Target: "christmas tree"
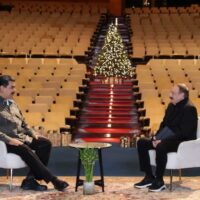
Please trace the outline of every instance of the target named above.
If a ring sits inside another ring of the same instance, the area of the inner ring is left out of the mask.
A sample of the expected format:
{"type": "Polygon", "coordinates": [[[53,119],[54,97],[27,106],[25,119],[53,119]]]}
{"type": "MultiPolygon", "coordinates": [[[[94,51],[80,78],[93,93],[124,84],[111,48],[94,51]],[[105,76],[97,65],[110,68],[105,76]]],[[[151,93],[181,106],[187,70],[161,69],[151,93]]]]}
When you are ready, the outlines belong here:
{"type": "Polygon", "coordinates": [[[94,75],[102,75],[106,77],[119,77],[124,78],[133,77],[133,69],[131,65],[131,63],[128,57],[128,54],[124,47],[124,45],[121,37],[119,33],[118,32],[117,28],[114,24],[110,24],[105,40],[104,44],[98,56],[96,64],[94,70],[94,75]]]}

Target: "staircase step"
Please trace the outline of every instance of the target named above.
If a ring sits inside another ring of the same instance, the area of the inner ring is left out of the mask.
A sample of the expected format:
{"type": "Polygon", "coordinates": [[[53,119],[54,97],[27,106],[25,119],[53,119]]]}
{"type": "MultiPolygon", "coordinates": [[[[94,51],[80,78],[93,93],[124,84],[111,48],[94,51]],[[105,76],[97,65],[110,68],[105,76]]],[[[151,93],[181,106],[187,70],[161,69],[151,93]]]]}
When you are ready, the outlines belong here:
{"type": "Polygon", "coordinates": [[[112,122],[109,124],[108,122],[104,123],[81,123],[83,122],[80,123],[82,128],[98,128],[96,127],[101,128],[136,128],[138,124],[139,123],[133,123],[135,122],[129,123],[116,123],[112,122]]]}
{"type": "Polygon", "coordinates": [[[133,107],[133,103],[131,102],[127,104],[127,102],[119,103],[108,102],[104,103],[98,102],[90,102],[83,104],[87,107],[91,107],[89,108],[94,107],[100,107],[104,108],[108,107],[112,105],[113,108],[122,107],[126,107],[131,108],[133,107]]]}
{"type": "MultiPolygon", "coordinates": [[[[88,98],[88,99],[92,100],[90,99],[100,99],[111,100],[111,95],[100,95],[102,96],[94,94],[93,95],[89,95],[88,98]]],[[[133,99],[132,94],[131,96],[129,95],[120,95],[122,96],[118,95],[120,96],[114,96],[113,99],[118,100],[122,100],[133,99]]]]}
{"type": "MultiPolygon", "coordinates": [[[[93,116],[91,116],[81,115],[80,120],[107,120],[108,118],[108,116],[102,116],[104,115],[100,116],[99,115],[93,116]]],[[[113,116],[113,114],[111,118],[110,116],[109,119],[114,120],[120,120],[122,119],[127,121],[132,120],[138,119],[138,116],[137,115],[133,116],[131,114],[130,118],[129,116],[123,116],[123,118],[120,116],[113,116]]]]}
{"type": "Polygon", "coordinates": [[[102,128],[88,127],[86,128],[80,128],[76,131],[79,133],[83,133],[85,135],[86,133],[98,135],[96,134],[111,134],[118,135],[123,134],[121,135],[126,134],[132,134],[133,130],[133,128],[102,128]]]}
{"type": "Polygon", "coordinates": [[[81,138],[86,142],[96,142],[111,143],[119,143],[120,141],[120,139],[118,138],[109,138],[111,137],[107,138],[100,138],[96,137],[98,138],[84,137],[86,138],[81,138]]]}
{"type": "Polygon", "coordinates": [[[89,106],[91,107],[85,106],[87,107],[83,108],[83,111],[88,112],[96,112],[96,113],[103,110],[109,112],[109,111],[116,112],[114,111],[119,112],[117,111],[121,112],[120,111],[122,112],[124,111],[128,112],[134,107],[113,107],[113,106],[109,108],[109,106],[94,107],[89,106]]]}
{"type": "Polygon", "coordinates": [[[85,112],[83,111],[82,113],[87,116],[104,116],[108,117],[109,115],[117,117],[118,115],[118,117],[122,116],[120,117],[131,116],[135,116],[133,115],[137,116],[137,113],[132,111],[128,112],[107,112],[103,111],[99,112],[91,112],[93,111],[89,112],[85,112]]]}
{"type": "Polygon", "coordinates": [[[132,104],[130,105],[134,104],[134,103],[133,99],[125,99],[121,100],[121,99],[119,100],[113,99],[113,101],[109,100],[111,99],[104,100],[106,99],[98,99],[94,100],[92,102],[87,100],[85,102],[86,106],[87,104],[90,105],[100,105],[104,104],[102,105],[110,104],[112,101],[113,106],[115,104],[121,105],[123,105],[132,104]]]}
{"type": "Polygon", "coordinates": [[[118,92],[125,93],[130,93],[133,91],[130,91],[130,88],[112,88],[112,91],[111,88],[101,88],[97,87],[99,88],[92,88],[91,87],[90,92],[94,92],[92,91],[100,93],[105,93],[106,92],[107,93],[113,91],[114,93],[118,92]]]}
{"type": "Polygon", "coordinates": [[[96,124],[106,124],[110,123],[115,124],[135,124],[138,122],[134,122],[132,119],[126,120],[128,119],[116,119],[114,120],[110,119],[112,120],[108,119],[100,119],[102,120],[91,118],[93,119],[86,119],[88,118],[80,120],[81,125],[82,124],[84,123],[89,124],[93,124],[91,123],[96,124]]]}

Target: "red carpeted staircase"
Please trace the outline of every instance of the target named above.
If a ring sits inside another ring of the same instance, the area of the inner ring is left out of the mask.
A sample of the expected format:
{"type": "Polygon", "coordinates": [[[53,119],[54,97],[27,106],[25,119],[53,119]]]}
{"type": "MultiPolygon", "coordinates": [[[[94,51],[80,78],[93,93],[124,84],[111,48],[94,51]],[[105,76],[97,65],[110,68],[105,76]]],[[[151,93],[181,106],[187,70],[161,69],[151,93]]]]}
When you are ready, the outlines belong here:
{"type": "Polygon", "coordinates": [[[84,141],[103,142],[119,142],[121,136],[128,136],[132,137],[132,135],[136,129],[140,129],[140,126],[138,122],[138,117],[132,90],[133,86],[133,83],[131,79],[117,79],[113,80],[112,78],[106,80],[105,78],[96,78],[90,82],[87,95],[82,109],[78,123],[78,127],[74,134],[74,139],[83,139],[84,141]]]}
{"type": "MultiPolygon", "coordinates": [[[[135,105],[135,100],[133,94],[133,81],[129,79],[107,78],[95,77],[97,78],[92,78],[87,89],[87,92],[84,97],[84,101],[81,106],[82,108],[79,114],[73,133],[73,139],[81,139],[86,141],[99,142],[119,142],[121,136],[128,136],[132,137],[136,132],[134,131],[140,129],[140,125],[138,121],[138,116],[137,109],[135,105]]],[[[88,66],[91,70],[94,67],[101,49],[104,43],[105,37],[110,23],[114,22],[115,18],[105,15],[100,22],[96,32],[92,40],[90,51],[88,54],[88,66]]],[[[123,40],[126,51],[130,53],[130,35],[131,33],[128,24],[128,18],[124,17],[118,17],[118,30],[123,40]]]]}

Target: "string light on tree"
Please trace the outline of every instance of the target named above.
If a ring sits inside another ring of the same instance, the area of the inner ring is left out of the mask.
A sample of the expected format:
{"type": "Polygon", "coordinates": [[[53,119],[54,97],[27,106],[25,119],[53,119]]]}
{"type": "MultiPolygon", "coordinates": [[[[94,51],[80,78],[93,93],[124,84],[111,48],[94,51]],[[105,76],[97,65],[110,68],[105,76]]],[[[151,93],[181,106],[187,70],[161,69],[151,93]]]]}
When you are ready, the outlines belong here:
{"type": "Polygon", "coordinates": [[[94,70],[94,75],[102,75],[106,77],[113,77],[126,78],[133,77],[133,71],[130,60],[129,60],[127,51],[126,51],[124,46],[123,41],[119,33],[118,34],[117,26],[113,24],[110,24],[105,40],[104,44],[98,56],[96,64],[94,70]]]}
{"type": "Polygon", "coordinates": [[[115,25],[118,26],[118,18],[115,18],[115,25]]]}

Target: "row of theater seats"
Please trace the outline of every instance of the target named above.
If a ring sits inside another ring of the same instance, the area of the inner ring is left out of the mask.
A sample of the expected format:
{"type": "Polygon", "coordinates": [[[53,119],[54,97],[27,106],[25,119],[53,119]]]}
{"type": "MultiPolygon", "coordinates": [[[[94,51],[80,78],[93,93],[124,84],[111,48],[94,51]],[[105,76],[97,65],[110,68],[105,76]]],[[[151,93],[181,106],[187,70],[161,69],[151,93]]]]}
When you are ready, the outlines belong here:
{"type": "Polygon", "coordinates": [[[36,12],[30,13],[25,11],[20,13],[16,11],[12,11],[11,13],[5,12],[0,12],[0,54],[5,55],[44,55],[67,56],[84,56],[90,45],[90,41],[95,31],[101,15],[99,14],[93,14],[91,15],[87,13],[79,14],[81,13],[67,13],[69,12],[61,13],[57,12],[53,13],[43,12],[45,13],[36,12]]]}
{"type": "Polygon", "coordinates": [[[196,12],[190,13],[134,13],[130,14],[131,21],[131,25],[133,32],[131,40],[133,45],[133,52],[131,56],[134,58],[143,58],[146,56],[152,56],[150,57],[159,56],[194,56],[198,57],[200,54],[200,37],[199,33],[200,29],[199,25],[200,23],[200,16],[199,11],[193,10],[196,12]]]}
{"type": "Polygon", "coordinates": [[[30,58],[32,59],[18,58],[9,59],[7,58],[0,58],[0,70],[1,74],[8,74],[12,76],[16,79],[17,94],[15,97],[15,99],[22,111],[28,123],[32,126],[38,125],[43,127],[47,130],[54,130],[59,131],[60,127],[65,127],[65,118],[70,116],[70,110],[75,109],[74,102],[77,98],[77,94],[79,91],[79,87],[81,87],[83,79],[85,79],[86,75],[86,66],[83,64],[79,64],[73,59],[46,59],[30,58]]]}
{"type": "Polygon", "coordinates": [[[5,3],[7,4],[9,3],[14,6],[13,9],[13,10],[18,11],[23,11],[36,12],[34,11],[41,12],[61,12],[88,13],[95,14],[105,12],[107,11],[108,5],[106,2],[86,2],[83,3],[79,2],[68,1],[70,2],[64,1],[27,1],[29,2],[22,0],[6,0],[5,3]]]}
{"type": "Polygon", "coordinates": [[[197,107],[199,114],[200,112],[200,78],[199,80],[200,74],[200,60],[188,59],[152,59],[145,65],[137,65],[136,70],[137,77],[139,90],[141,94],[142,98],[144,102],[144,107],[146,111],[146,117],[150,118],[150,126],[153,131],[157,130],[160,122],[164,115],[165,110],[169,102],[169,94],[172,87],[175,83],[185,83],[190,90],[190,97],[193,102],[197,107]]]}
{"type": "Polygon", "coordinates": [[[133,13],[138,14],[158,14],[160,13],[165,14],[186,13],[195,13],[200,12],[200,6],[198,4],[194,4],[189,7],[144,7],[126,8],[126,13],[131,14],[133,13]]]}

